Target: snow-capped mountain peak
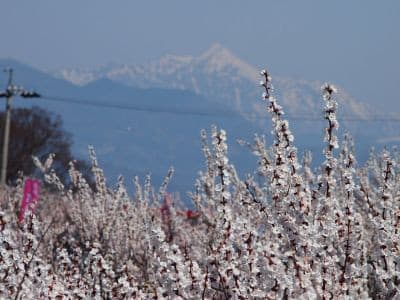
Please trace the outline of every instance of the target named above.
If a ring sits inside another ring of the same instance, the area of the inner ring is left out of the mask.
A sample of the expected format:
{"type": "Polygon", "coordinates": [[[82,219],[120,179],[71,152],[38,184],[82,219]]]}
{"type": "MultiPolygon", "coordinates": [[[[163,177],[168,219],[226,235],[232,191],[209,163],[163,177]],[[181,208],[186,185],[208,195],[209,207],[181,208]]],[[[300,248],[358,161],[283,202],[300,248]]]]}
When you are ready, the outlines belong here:
{"type": "MultiPolygon", "coordinates": [[[[226,105],[233,108],[247,119],[256,122],[265,119],[265,106],[259,100],[261,92],[257,84],[260,79],[259,70],[236,56],[229,50],[217,42],[198,56],[183,56],[168,54],[155,61],[140,65],[112,65],[92,68],[76,69],[65,69],[57,72],[57,76],[79,85],[83,85],[101,78],[107,78],[128,85],[145,88],[164,88],[186,90],[194,92],[220,104],[226,105]]],[[[316,108],[320,103],[320,82],[273,77],[273,81],[280,101],[289,115],[319,115],[320,111],[316,108]]],[[[370,113],[368,106],[354,99],[341,89],[341,97],[339,101],[346,116],[355,116],[359,118],[367,118],[370,113]]]]}
{"type": "Polygon", "coordinates": [[[248,79],[256,81],[257,79],[258,73],[256,69],[236,56],[229,50],[218,43],[216,43],[200,55],[196,60],[197,64],[204,64],[205,69],[208,73],[219,72],[223,71],[226,68],[234,68],[243,76],[247,77],[248,79]]]}

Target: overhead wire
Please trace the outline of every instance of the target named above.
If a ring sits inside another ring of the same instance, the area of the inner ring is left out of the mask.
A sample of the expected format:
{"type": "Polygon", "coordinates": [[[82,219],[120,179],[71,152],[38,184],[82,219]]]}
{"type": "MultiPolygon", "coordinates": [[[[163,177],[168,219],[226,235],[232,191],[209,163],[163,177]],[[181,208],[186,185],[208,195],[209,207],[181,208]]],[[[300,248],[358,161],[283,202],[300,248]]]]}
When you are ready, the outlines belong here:
{"type": "MultiPolygon", "coordinates": [[[[400,116],[399,118],[391,117],[383,117],[381,116],[377,117],[359,118],[353,117],[349,117],[343,116],[345,117],[338,117],[336,118],[340,121],[353,122],[400,122],[400,116]]],[[[317,122],[323,122],[326,120],[322,117],[320,118],[313,116],[309,116],[287,115],[289,120],[317,122]]]]}
{"type": "MultiPolygon", "coordinates": [[[[115,109],[147,112],[156,113],[163,113],[185,115],[211,116],[228,117],[236,117],[239,115],[226,111],[222,111],[206,112],[181,109],[170,109],[150,107],[143,107],[135,105],[126,105],[115,103],[108,103],[92,99],[82,99],[70,97],[62,97],[50,95],[40,95],[39,99],[79,105],[83,105],[102,108],[111,108],[115,109]]],[[[349,116],[338,117],[338,120],[349,122],[400,122],[400,116],[398,117],[377,115],[364,118],[351,117],[349,116]]],[[[300,115],[290,114],[286,114],[287,118],[291,120],[310,122],[324,122],[324,117],[320,118],[314,115],[298,114],[300,115]]]]}
{"type": "Polygon", "coordinates": [[[190,110],[178,109],[173,110],[161,108],[143,107],[132,105],[125,105],[113,103],[108,103],[96,101],[85,99],[81,99],[66,97],[62,97],[46,95],[41,95],[39,98],[47,100],[68,103],[97,107],[107,108],[111,108],[125,110],[142,111],[156,113],[162,113],[181,114],[185,115],[192,114],[190,115],[211,116],[218,116],[218,113],[214,113],[197,111],[190,110]]]}

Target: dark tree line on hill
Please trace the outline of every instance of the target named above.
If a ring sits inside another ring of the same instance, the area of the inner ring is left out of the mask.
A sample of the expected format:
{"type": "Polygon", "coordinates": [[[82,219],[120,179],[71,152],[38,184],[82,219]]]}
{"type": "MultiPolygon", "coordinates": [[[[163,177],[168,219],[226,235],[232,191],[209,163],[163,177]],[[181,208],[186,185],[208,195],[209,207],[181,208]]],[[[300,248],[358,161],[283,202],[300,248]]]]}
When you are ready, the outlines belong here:
{"type": "MultiPolygon", "coordinates": [[[[31,156],[37,156],[42,162],[51,153],[55,153],[55,159],[53,167],[57,173],[61,175],[63,182],[67,185],[69,162],[74,160],[71,150],[72,142],[72,138],[70,134],[64,130],[61,116],[39,107],[34,107],[30,108],[14,108],[11,115],[10,136],[7,175],[7,183],[12,184],[17,180],[20,171],[27,176],[34,176],[37,171],[31,156]]],[[[84,160],[76,160],[76,166],[86,177],[90,179],[90,167],[84,160]]],[[[4,111],[0,111],[0,159],[3,151],[4,123],[5,115],[4,111]]]]}

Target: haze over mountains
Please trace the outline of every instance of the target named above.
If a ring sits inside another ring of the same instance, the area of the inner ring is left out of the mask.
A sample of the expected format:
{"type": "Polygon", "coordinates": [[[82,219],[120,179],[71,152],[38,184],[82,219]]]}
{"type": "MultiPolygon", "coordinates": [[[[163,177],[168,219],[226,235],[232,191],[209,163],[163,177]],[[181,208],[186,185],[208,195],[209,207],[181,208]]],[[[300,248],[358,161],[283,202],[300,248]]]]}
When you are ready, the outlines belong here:
{"type": "MultiPolygon", "coordinates": [[[[234,108],[246,116],[255,118],[255,114],[265,115],[265,109],[263,104],[255,99],[260,99],[260,91],[257,86],[260,79],[259,72],[262,67],[256,68],[236,57],[230,51],[219,44],[214,44],[198,57],[186,56],[167,55],[156,61],[141,65],[112,65],[99,67],[75,69],[63,69],[55,72],[56,76],[78,85],[83,85],[101,78],[105,78],[131,86],[146,88],[158,87],[185,90],[189,90],[234,108]]],[[[277,95],[281,100],[287,112],[293,115],[299,115],[303,114],[319,116],[320,88],[323,82],[315,81],[296,80],[287,78],[272,76],[277,95]]],[[[342,89],[339,101],[346,103],[343,107],[347,115],[362,118],[369,118],[371,109],[351,97],[342,89]]]]}
{"type": "MultiPolygon", "coordinates": [[[[0,67],[12,66],[15,70],[15,82],[29,88],[33,88],[48,98],[64,98],[65,102],[41,99],[31,101],[61,115],[65,123],[65,129],[73,134],[74,144],[73,151],[80,157],[86,157],[88,143],[94,145],[111,183],[121,172],[128,180],[135,175],[143,176],[148,172],[152,172],[156,184],[160,183],[169,166],[173,165],[177,171],[170,188],[184,193],[192,187],[198,171],[204,168],[199,132],[201,128],[209,129],[212,123],[227,130],[232,162],[236,165],[241,173],[248,172],[255,169],[256,163],[249,150],[238,145],[236,139],[252,140],[254,133],[266,134],[268,143],[272,143],[268,113],[260,96],[262,91],[258,84],[260,79],[259,69],[244,62],[217,43],[198,57],[167,55],[156,61],[140,65],[110,65],[97,67],[58,70],[49,74],[12,60],[0,60],[0,67]],[[78,102],[120,105],[121,109],[67,103],[70,98],[78,102]]],[[[320,95],[321,82],[277,77],[272,73],[276,97],[287,113],[299,150],[311,149],[318,162],[321,154],[324,123],[322,115],[323,101],[320,95]]],[[[396,123],[384,122],[364,122],[378,114],[373,108],[356,100],[339,87],[339,120],[343,117],[342,127],[351,131],[356,140],[357,151],[362,161],[367,157],[370,146],[380,143],[392,143],[397,141],[396,123]]],[[[31,105],[19,99],[15,105],[31,105]]]]}
{"type": "MultiPolygon", "coordinates": [[[[172,89],[188,90],[222,105],[233,109],[247,120],[263,129],[268,127],[269,119],[264,103],[260,102],[259,72],[264,66],[255,67],[243,61],[219,44],[214,44],[198,57],[188,56],[166,55],[158,60],[141,65],[112,65],[89,68],[59,70],[54,73],[57,77],[62,78],[78,85],[83,85],[101,78],[105,78],[134,87],[151,88],[157,87],[172,89]]],[[[290,119],[301,122],[301,126],[296,126],[296,133],[320,132],[320,126],[315,126],[315,120],[322,120],[321,115],[323,104],[320,91],[323,81],[311,81],[275,76],[271,69],[275,94],[290,119]],[[311,119],[312,123],[306,121],[311,119]]],[[[383,127],[389,136],[394,124],[372,124],[366,127],[366,121],[361,124],[354,121],[375,119],[379,114],[374,107],[356,100],[339,86],[339,115],[345,128],[351,130],[355,136],[371,136],[381,133],[383,127]]]]}

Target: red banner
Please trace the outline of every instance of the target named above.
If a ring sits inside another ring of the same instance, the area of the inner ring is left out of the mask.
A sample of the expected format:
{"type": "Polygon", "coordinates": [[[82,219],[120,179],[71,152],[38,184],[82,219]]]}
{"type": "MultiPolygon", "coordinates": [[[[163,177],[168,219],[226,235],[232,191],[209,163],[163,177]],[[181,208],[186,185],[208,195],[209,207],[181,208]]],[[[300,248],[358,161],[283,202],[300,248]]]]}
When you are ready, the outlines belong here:
{"type": "Polygon", "coordinates": [[[36,208],[38,202],[40,190],[40,181],[35,179],[27,179],[25,182],[23,199],[22,200],[20,208],[19,219],[20,222],[23,222],[25,216],[30,210],[32,214],[36,208]]]}

